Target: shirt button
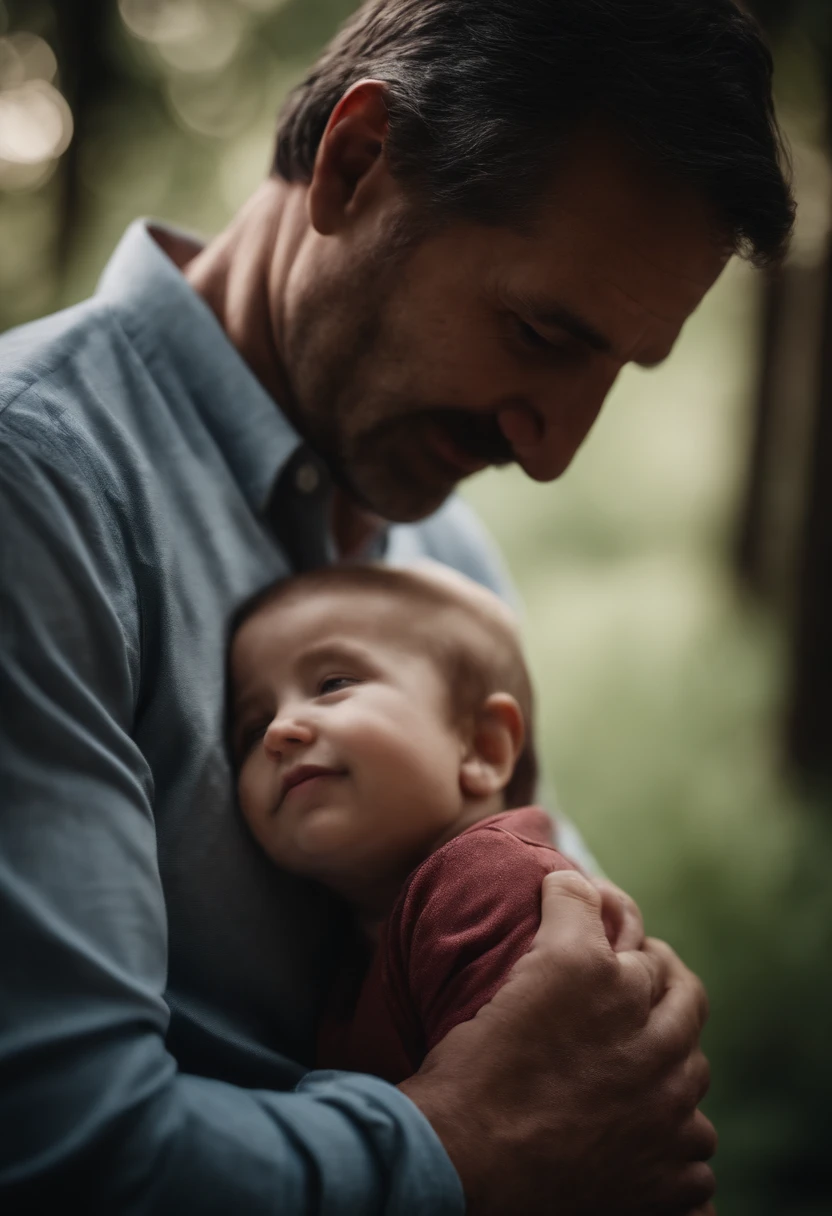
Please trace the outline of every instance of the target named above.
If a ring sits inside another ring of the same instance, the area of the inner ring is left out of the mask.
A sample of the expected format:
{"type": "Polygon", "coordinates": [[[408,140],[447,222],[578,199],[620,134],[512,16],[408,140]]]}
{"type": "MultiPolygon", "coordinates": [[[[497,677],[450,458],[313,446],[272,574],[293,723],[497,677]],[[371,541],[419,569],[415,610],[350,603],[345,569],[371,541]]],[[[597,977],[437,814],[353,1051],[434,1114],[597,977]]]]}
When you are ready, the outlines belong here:
{"type": "Polygon", "coordinates": [[[320,473],[316,466],[312,463],[304,463],[297,470],[295,476],[295,487],[301,494],[308,495],[314,493],[317,489],[320,483],[320,473]]]}

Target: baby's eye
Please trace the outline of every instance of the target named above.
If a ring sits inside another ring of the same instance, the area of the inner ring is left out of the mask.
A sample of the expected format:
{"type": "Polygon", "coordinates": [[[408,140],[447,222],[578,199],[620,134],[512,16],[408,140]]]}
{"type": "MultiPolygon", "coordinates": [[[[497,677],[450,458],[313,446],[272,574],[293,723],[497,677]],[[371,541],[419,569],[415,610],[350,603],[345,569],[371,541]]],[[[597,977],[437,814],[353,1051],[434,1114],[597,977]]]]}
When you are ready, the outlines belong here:
{"type": "Polygon", "coordinates": [[[342,690],[346,688],[359,682],[355,677],[345,676],[328,676],[320,681],[318,691],[318,695],[322,696],[342,690]]]}

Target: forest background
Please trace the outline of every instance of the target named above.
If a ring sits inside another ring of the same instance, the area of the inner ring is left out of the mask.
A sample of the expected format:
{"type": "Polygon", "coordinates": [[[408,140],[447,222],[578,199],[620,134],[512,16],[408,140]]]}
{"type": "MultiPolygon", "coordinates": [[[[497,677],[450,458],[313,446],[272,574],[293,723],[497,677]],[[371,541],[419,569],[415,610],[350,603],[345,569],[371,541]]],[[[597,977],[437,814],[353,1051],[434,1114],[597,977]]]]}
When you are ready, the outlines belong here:
{"type": "MultiPolygon", "coordinates": [[[[625,372],[584,450],[562,482],[539,487],[514,470],[483,473],[465,491],[499,542],[524,598],[526,639],[537,684],[540,744],[550,790],[580,828],[605,869],[641,903],[650,933],[667,938],[708,984],[712,1013],[705,1039],[714,1074],[707,1109],[722,1135],[718,1161],[720,1216],[827,1216],[832,1210],[828,1100],[832,1087],[832,887],[832,801],[822,784],[799,782],[785,761],[783,726],[789,676],[789,616],[739,578],[736,557],[753,439],[764,330],[765,282],[757,272],[734,264],[688,326],[671,360],[659,370],[625,372]]],[[[268,171],[278,104],[354,3],[343,0],[0,0],[0,330],[87,296],[128,222],[152,214],[206,235],[218,231],[268,171]]],[[[792,143],[801,211],[791,265],[812,271],[828,249],[832,191],[823,97],[831,79],[822,51],[832,20],[828,0],[759,1],[775,40],[779,107],[792,143]]]]}

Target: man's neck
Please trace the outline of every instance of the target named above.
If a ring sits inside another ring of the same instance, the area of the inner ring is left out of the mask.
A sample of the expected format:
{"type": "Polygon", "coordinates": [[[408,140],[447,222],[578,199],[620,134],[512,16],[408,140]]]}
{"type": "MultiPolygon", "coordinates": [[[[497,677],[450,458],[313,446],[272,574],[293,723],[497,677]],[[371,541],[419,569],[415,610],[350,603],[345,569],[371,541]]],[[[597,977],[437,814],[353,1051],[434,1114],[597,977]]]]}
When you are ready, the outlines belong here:
{"type": "Polygon", "coordinates": [[[336,551],[342,560],[358,560],[367,554],[372,544],[385,527],[385,521],[378,516],[359,506],[340,488],[336,488],[332,496],[331,525],[336,551]]]}
{"type": "MultiPolygon", "coordinates": [[[[221,234],[201,249],[188,241],[166,235],[157,237],[168,255],[180,268],[189,282],[215,314],[228,337],[279,407],[295,422],[292,393],[278,344],[282,326],[282,299],[292,264],[308,227],[305,202],[307,188],[270,177],[221,234]]],[[[355,504],[342,490],[336,490],[333,500],[331,525],[337,553],[343,559],[356,559],[366,552],[385,524],[383,520],[355,504]]]]}
{"type": "Polygon", "coordinates": [[[293,405],[290,385],[279,347],[286,285],[299,247],[309,226],[306,211],[306,187],[270,177],[234,218],[229,226],[188,261],[178,263],[189,283],[214,312],[229,339],[275,401],[291,416],[293,405]]]}

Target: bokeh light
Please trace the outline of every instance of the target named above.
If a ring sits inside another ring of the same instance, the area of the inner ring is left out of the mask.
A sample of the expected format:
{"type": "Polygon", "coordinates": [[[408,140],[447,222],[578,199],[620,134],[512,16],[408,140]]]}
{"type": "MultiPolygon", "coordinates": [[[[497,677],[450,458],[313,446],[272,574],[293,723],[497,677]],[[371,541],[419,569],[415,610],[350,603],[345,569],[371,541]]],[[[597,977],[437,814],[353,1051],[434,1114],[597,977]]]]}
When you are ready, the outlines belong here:
{"type": "Polygon", "coordinates": [[[58,70],[57,58],[51,46],[41,37],[32,33],[21,31],[12,34],[3,41],[8,43],[12,55],[16,56],[23,79],[32,80],[40,79],[50,82],[55,80],[58,70]]]}
{"type": "Polygon", "coordinates": [[[242,131],[251,124],[261,104],[260,91],[250,89],[240,70],[219,75],[192,75],[174,74],[166,84],[166,96],[177,123],[189,131],[205,136],[226,139],[242,131]]]}
{"type": "Polygon", "coordinates": [[[238,7],[227,0],[119,0],[119,7],[125,26],[138,38],[152,45],[166,64],[180,72],[194,73],[219,71],[232,61],[240,45],[245,31],[244,18],[238,7]]]}
{"type": "Polygon", "coordinates": [[[18,87],[6,90],[0,96],[0,158],[14,164],[27,165],[41,164],[60,156],[69,144],[72,132],[72,116],[68,105],[58,90],[45,80],[26,81],[18,87]]]}
{"type": "Polygon", "coordinates": [[[68,147],[73,135],[73,117],[68,103],[53,82],[57,75],[57,61],[53,50],[43,38],[32,33],[19,32],[0,38],[0,189],[10,191],[36,188],[51,176],[58,160],[68,147]]]}
{"type": "Polygon", "coordinates": [[[288,0],[237,0],[241,5],[250,11],[257,14],[261,14],[274,12],[283,7],[290,1],[288,0]]]}

